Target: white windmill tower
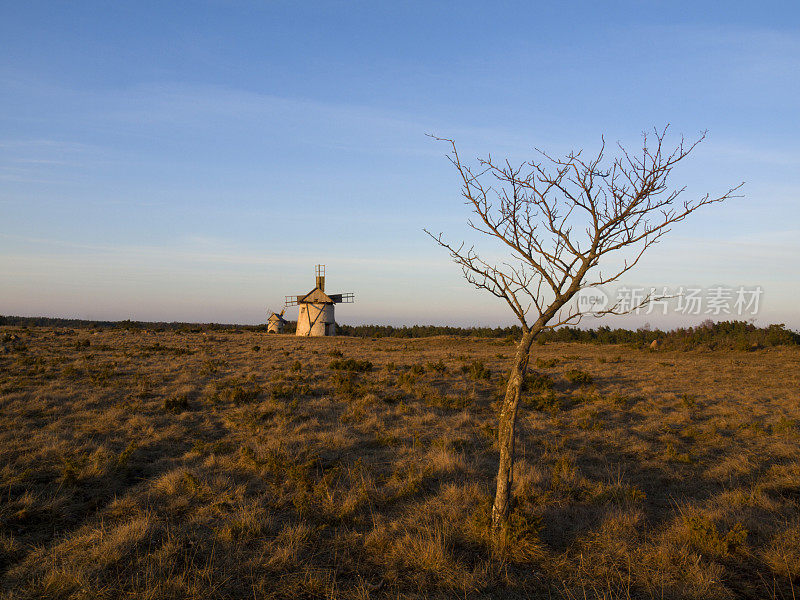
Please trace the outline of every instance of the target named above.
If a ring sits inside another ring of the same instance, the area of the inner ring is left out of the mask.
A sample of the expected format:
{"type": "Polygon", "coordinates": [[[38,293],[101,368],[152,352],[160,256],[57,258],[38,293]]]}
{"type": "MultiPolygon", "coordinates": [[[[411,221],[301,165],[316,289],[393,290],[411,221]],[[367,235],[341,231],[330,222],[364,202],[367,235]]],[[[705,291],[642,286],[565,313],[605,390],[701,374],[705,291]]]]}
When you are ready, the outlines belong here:
{"type": "Polygon", "coordinates": [[[287,296],[285,306],[292,306],[297,305],[299,309],[296,332],[296,336],[331,336],[336,335],[336,330],[334,314],[334,305],[340,303],[354,303],[354,293],[336,294],[325,294],[325,265],[315,265],[315,276],[316,284],[313,290],[302,296],[287,296]]]}
{"type": "Polygon", "coordinates": [[[267,322],[267,333],[283,333],[285,326],[287,322],[283,317],[285,311],[285,307],[280,313],[271,312],[267,322]]]}

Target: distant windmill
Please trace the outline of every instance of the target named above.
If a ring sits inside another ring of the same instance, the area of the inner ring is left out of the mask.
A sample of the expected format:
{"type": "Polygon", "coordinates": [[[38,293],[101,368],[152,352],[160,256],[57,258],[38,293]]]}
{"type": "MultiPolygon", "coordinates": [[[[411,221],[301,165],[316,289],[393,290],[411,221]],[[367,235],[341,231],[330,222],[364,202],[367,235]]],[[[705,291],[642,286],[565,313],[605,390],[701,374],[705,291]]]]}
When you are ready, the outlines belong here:
{"type": "Polygon", "coordinates": [[[285,311],[285,307],[279,314],[274,312],[273,311],[268,319],[267,326],[267,333],[284,333],[284,328],[287,322],[283,317],[285,311]]]}
{"type": "Polygon", "coordinates": [[[287,296],[285,306],[299,306],[296,334],[298,336],[331,336],[336,335],[336,329],[334,315],[334,305],[340,303],[354,303],[354,293],[329,295],[325,293],[325,265],[316,265],[315,270],[316,287],[304,296],[287,296]]]}

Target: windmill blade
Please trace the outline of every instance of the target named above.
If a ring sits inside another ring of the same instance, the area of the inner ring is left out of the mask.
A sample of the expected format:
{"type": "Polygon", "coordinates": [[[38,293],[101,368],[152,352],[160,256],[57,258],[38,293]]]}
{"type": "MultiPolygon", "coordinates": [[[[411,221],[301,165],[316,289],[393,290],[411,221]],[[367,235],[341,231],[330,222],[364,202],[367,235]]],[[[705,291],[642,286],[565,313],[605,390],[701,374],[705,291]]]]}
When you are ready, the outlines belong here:
{"type": "Polygon", "coordinates": [[[328,297],[330,297],[334,303],[354,303],[354,293],[345,293],[343,294],[332,294],[328,297]]]}

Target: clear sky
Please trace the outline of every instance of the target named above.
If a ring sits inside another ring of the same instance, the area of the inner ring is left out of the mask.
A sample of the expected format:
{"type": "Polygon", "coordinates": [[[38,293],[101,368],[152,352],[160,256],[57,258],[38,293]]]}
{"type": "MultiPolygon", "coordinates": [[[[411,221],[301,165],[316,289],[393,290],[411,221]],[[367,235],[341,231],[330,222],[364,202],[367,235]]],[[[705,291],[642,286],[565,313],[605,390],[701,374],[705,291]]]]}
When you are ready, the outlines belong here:
{"type": "MultiPolygon", "coordinates": [[[[421,232],[423,227],[464,238],[467,213],[444,148],[425,133],[455,138],[464,156],[534,157],[533,146],[557,153],[572,148],[597,149],[600,137],[636,146],[641,131],[670,123],[673,131],[691,137],[708,128],[709,138],[674,176],[675,185],[688,185],[687,193],[720,193],[743,180],[745,198],[710,207],[679,226],[646,257],[625,283],[644,286],[762,286],[758,324],[781,322],[800,329],[800,268],[800,5],[796,2],[629,1],[625,2],[217,2],[0,2],[0,314],[89,318],[264,323],[266,307],[280,308],[284,297],[313,288],[313,264],[327,263],[329,291],[356,293],[356,303],[336,309],[339,323],[496,325],[514,322],[503,303],[464,284],[457,266],[421,232]]],[[[609,322],[626,326],[694,324],[708,316],[635,316],[609,322]]]]}

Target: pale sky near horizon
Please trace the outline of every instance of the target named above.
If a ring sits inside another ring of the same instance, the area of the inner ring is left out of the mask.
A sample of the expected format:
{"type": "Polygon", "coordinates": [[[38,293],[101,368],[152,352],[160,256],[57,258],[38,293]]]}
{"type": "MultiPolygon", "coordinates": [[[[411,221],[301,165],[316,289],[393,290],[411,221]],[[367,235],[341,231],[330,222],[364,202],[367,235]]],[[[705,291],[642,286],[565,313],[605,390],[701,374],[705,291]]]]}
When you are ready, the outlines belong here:
{"type": "MultiPolygon", "coordinates": [[[[506,325],[515,322],[508,308],[495,298],[469,287],[447,255],[422,232],[423,227],[464,238],[467,213],[445,147],[425,134],[455,138],[462,156],[534,157],[534,146],[557,154],[573,147],[596,151],[601,137],[636,148],[640,132],[671,123],[671,131],[691,138],[708,129],[708,138],[674,175],[672,183],[691,194],[719,194],[744,180],[743,198],[708,207],[677,226],[623,282],[631,287],[763,288],[756,324],[782,323],[800,329],[798,267],[800,245],[800,6],[795,2],[337,2],[0,2],[0,314],[105,319],[262,323],[267,307],[279,309],[285,296],[313,288],[314,264],[326,263],[330,292],[355,292],[356,303],[336,308],[339,323],[506,325]]],[[[609,325],[672,327],[737,316],[671,314],[610,318],[609,325]]]]}

